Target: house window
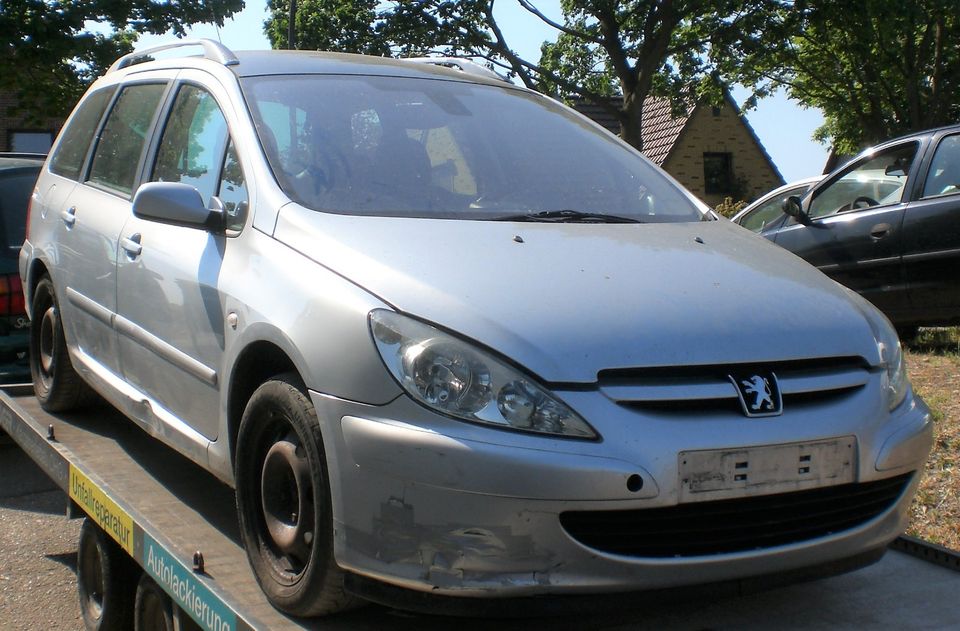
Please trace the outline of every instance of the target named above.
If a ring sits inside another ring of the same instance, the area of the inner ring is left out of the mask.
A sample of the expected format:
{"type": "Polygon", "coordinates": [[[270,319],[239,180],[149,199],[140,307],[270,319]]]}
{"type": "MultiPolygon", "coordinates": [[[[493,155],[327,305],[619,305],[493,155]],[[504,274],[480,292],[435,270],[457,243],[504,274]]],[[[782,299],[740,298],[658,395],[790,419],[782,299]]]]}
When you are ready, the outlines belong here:
{"type": "Polygon", "coordinates": [[[35,153],[46,154],[52,145],[53,139],[53,133],[49,131],[11,131],[9,138],[9,144],[11,152],[24,153],[35,153]]]}
{"type": "Polygon", "coordinates": [[[705,152],[703,156],[705,189],[705,194],[715,194],[724,195],[731,194],[733,187],[732,154],[728,152],[716,153],[705,152]]]}

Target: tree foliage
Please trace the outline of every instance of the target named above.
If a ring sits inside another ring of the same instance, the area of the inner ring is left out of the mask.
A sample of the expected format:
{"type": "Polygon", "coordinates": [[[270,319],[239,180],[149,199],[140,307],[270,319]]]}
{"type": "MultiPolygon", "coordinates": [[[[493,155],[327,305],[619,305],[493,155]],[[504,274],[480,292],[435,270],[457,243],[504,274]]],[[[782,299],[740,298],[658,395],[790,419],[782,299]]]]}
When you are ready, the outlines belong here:
{"type": "Polygon", "coordinates": [[[223,19],[244,7],[244,0],[182,0],[178,2],[159,2],[148,0],[92,0],[81,2],[55,2],[35,0],[0,0],[0,88],[12,89],[20,95],[21,107],[29,107],[33,116],[66,114],[93,79],[100,74],[119,56],[131,51],[138,33],[160,34],[172,29],[178,35],[183,35],[186,26],[201,22],[212,22],[222,26],[223,19]],[[91,23],[98,26],[95,33],[90,27],[91,23]]]}
{"type": "Polygon", "coordinates": [[[815,3],[783,2],[771,14],[771,22],[764,32],[742,40],[739,57],[730,57],[727,73],[756,88],[760,96],[782,85],[793,99],[824,111],[825,123],[815,134],[818,140],[831,142],[841,153],[854,153],[862,147],[905,133],[956,122],[960,119],[960,17],[955,0],[915,0],[906,3],[889,0],[819,0],[815,3]]]}
{"type": "MultiPolygon", "coordinates": [[[[755,36],[763,21],[769,0],[561,0],[562,19],[554,21],[530,0],[505,0],[518,3],[534,19],[541,20],[558,32],[556,40],[543,43],[540,60],[524,59],[512,48],[494,14],[496,0],[403,0],[392,2],[361,0],[311,0],[299,3],[297,22],[299,47],[398,55],[437,53],[477,57],[517,78],[529,87],[565,98],[584,98],[609,109],[620,120],[622,136],[635,147],[642,147],[641,133],[644,99],[653,94],[689,100],[709,90],[718,98],[717,82],[709,80],[718,60],[745,34],[755,36]],[[610,96],[623,96],[622,101],[612,102],[610,96]],[[325,19],[315,16],[326,11],[325,19]]],[[[267,28],[274,48],[285,44],[289,0],[274,0],[267,28]]]]}
{"type": "MultiPolygon", "coordinates": [[[[297,0],[296,23],[296,48],[304,50],[325,50],[383,56],[390,54],[389,45],[378,28],[378,0],[297,0]]],[[[290,0],[270,0],[268,7],[271,15],[265,25],[265,31],[273,48],[290,48],[288,37],[290,0]]]]}

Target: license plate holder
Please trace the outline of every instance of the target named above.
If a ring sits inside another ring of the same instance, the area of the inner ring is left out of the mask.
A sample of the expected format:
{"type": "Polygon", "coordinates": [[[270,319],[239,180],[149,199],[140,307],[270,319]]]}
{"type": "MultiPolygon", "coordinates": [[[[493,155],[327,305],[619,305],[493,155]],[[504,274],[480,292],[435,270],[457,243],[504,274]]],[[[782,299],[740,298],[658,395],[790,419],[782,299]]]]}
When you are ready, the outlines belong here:
{"type": "Polygon", "coordinates": [[[855,436],[848,436],[823,441],[713,450],[684,451],[679,453],[680,502],[692,502],[734,498],[803,490],[854,482],[857,452],[855,436]]]}

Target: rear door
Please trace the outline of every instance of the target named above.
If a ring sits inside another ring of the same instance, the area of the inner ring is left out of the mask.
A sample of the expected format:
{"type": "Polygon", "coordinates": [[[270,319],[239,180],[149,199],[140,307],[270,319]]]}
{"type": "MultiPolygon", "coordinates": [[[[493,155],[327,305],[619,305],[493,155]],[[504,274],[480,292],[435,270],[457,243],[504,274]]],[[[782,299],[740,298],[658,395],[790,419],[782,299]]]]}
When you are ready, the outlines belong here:
{"type": "Polygon", "coordinates": [[[130,200],[138,178],[148,140],[168,83],[160,75],[123,86],[114,98],[105,121],[99,130],[90,161],[81,185],[75,187],[56,212],[58,255],[57,267],[59,278],[55,279],[61,307],[64,311],[63,323],[68,335],[81,353],[116,374],[121,374],[117,339],[111,319],[116,309],[116,265],[119,233],[130,214],[130,200]]]}
{"type": "Polygon", "coordinates": [[[851,165],[842,174],[815,188],[804,202],[804,207],[811,219],[809,226],[795,221],[781,229],[774,239],[777,244],[797,254],[840,283],[858,292],[894,319],[909,310],[909,298],[901,261],[902,229],[905,206],[904,197],[917,157],[919,142],[911,141],[886,148],[851,165]]]}
{"type": "Polygon", "coordinates": [[[926,171],[923,186],[918,192],[918,199],[910,204],[905,214],[903,226],[903,260],[916,324],[944,324],[960,322],[960,133],[950,133],[939,138],[926,171]]]}

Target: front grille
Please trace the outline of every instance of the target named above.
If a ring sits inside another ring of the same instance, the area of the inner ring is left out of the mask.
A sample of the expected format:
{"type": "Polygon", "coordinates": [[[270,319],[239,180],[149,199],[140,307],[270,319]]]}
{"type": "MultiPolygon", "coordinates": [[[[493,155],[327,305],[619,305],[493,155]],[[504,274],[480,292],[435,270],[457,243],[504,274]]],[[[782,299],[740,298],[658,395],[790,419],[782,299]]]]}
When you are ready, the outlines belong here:
{"type": "Polygon", "coordinates": [[[647,369],[618,369],[601,371],[599,375],[599,390],[621,406],[661,413],[698,416],[707,413],[742,413],[737,391],[730,379],[729,374],[748,372],[752,369],[772,371],[777,377],[785,410],[795,410],[810,405],[821,405],[841,398],[861,388],[870,380],[870,370],[862,359],[851,357],[830,357],[810,360],[774,362],[757,365],[719,365],[670,367],[647,369]]]}
{"type": "Polygon", "coordinates": [[[812,490],[755,497],[686,504],[662,508],[621,511],[585,511],[565,512],[560,515],[560,523],[569,535],[582,544],[604,552],[635,557],[662,558],[701,556],[755,550],[801,542],[854,528],[884,513],[900,498],[911,478],[912,473],[880,481],[842,485],[812,490]]]}

